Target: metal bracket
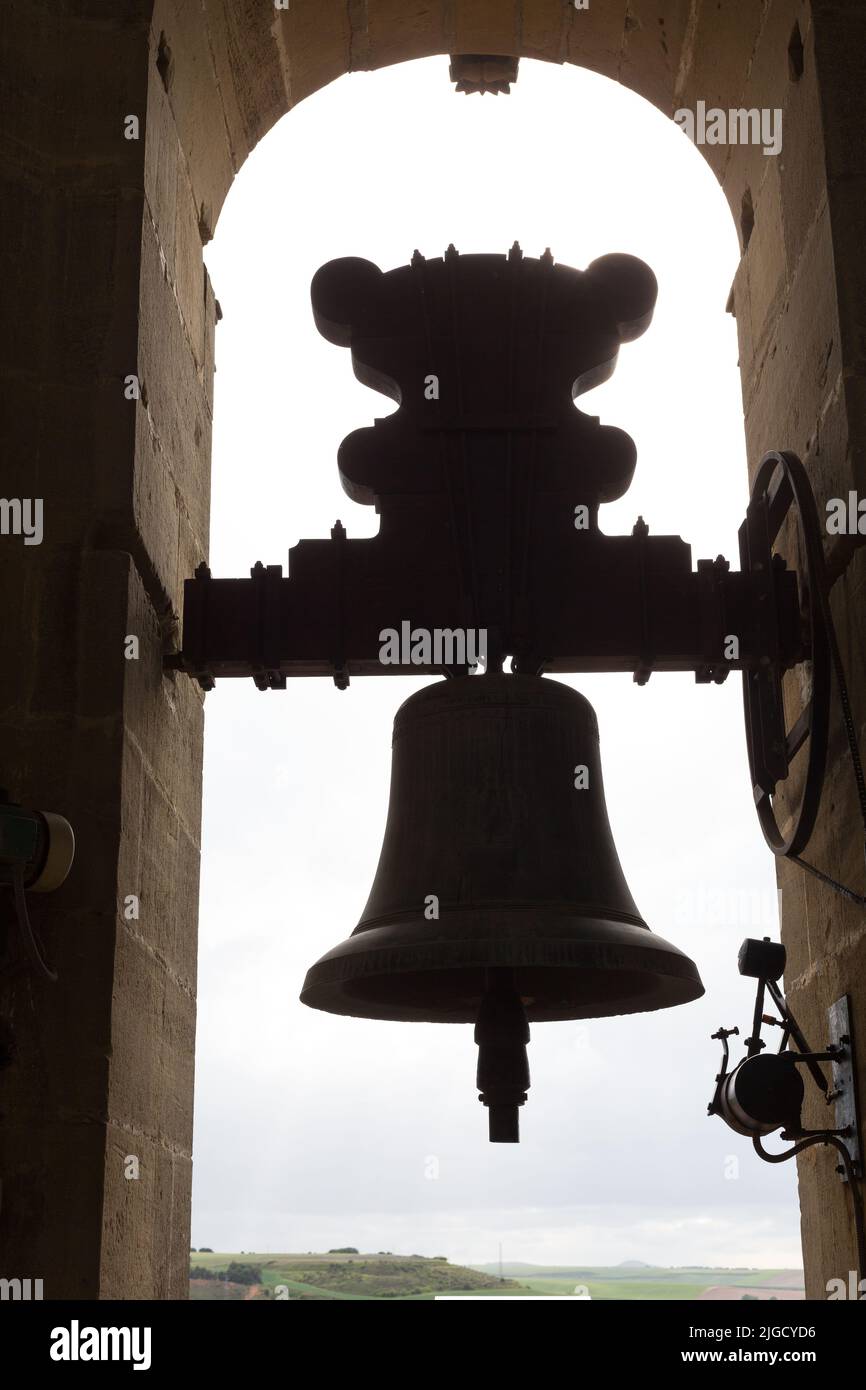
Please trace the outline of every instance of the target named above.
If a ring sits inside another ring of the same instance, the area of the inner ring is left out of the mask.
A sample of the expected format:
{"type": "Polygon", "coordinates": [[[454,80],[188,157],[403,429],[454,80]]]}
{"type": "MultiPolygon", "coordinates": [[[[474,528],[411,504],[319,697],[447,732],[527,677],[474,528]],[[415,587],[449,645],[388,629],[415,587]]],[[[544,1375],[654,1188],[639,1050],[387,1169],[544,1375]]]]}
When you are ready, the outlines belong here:
{"type": "MultiPolygon", "coordinates": [[[[853,1041],[850,1018],[849,997],[845,995],[832,1004],[828,1011],[830,1042],[836,1053],[832,1064],[832,1091],[828,1099],[835,1100],[835,1130],[846,1131],[844,1141],[850,1155],[855,1176],[859,1178],[863,1177],[862,1152],[858,1110],[853,1041]]],[[[848,1182],[844,1167],[838,1167],[843,1182],[848,1182]]]]}

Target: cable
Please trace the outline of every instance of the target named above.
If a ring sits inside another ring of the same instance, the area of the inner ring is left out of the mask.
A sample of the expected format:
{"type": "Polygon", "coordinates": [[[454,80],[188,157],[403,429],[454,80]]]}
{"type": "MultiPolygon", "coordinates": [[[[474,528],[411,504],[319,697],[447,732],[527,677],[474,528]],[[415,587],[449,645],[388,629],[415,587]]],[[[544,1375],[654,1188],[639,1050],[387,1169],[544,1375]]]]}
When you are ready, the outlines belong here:
{"type": "Polygon", "coordinates": [[[852,1160],[846,1145],[838,1136],[829,1133],[810,1137],[797,1143],[790,1149],[780,1154],[773,1154],[764,1149],[759,1136],[753,1136],[753,1148],[763,1160],[772,1163],[780,1163],[797,1156],[805,1150],[817,1144],[828,1144],[836,1148],[841,1155],[851,1195],[856,1239],[858,1268],[857,1273],[858,1286],[866,1271],[866,1234],[862,1202],[859,1188],[855,1187],[856,1180],[852,1160]]]}
{"type": "MultiPolygon", "coordinates": [[[[837,682],[843,719],[850,752],[864,832],[864,858],[866,858],[866,782],[849,695],[848,688],[829,597],[829,587],[823,550],[820,546],[815,549],[813,558],[818,572],[814,588],[817,593],[823,619],[833,667],[837,682]]],[[[857,905],[866,906],[866,896],[857,893],[810,864],[798,855],[790,855],[792,860],[826,885],[857,905]]]]}
{"type": "Polygon", "coordinates": [[[52,983],[56,983],[58,978],[57,972],[48,965],[35,932],[29,918],[26,901],[23,877],[23,867],[17,863],[12,870],[12,885],[15,907],[15,912],[23,945],[26,953],[39,972],[52,983]]]}
{"type": "Polygon", "coordinates": [[[816,878],[850,901],[861,906],[866,906],[866,897],[855,892],[807,862],[798,855],[792,855],[790,859],[816,878]]]}

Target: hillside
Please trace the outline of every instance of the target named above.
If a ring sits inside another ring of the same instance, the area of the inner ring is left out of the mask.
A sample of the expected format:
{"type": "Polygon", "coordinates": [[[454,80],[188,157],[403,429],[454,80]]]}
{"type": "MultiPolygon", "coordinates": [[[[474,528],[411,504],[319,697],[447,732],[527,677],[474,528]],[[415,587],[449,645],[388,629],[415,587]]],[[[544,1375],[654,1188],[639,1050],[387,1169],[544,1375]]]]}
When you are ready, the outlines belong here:
{"type": "Polygon", "coordinates": [[[195,1301],[221,1299],[236,1301],[274,1297],[277,1286],[286,1286],[291,1299],[432,1299],[436,1294],[484,1292],[513,1293],[521,1291],[521,1285],[509,1278],[501,1281],[497,1275],[452,1264],[443,1259],[385,1254],[337,1254],[203,1253],[195,1252],[190,1255],[191,1268],[224,1273],[232,1263],[251,1265],[261,1270],[261,1282],[250,1285],[226,1282],[222,1279],[190,1279],[190,1298],[195,1301]]]}

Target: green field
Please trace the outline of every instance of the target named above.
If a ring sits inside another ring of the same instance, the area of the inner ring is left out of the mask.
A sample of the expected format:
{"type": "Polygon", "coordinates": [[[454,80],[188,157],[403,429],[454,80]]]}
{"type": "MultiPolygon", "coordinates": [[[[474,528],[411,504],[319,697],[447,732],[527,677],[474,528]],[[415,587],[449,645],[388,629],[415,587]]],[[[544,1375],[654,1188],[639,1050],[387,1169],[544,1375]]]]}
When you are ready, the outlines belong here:
{"type": "MultiPolygon", "coordinates": [[[[501,1268],[504,1276],[521,1282],[536,1292],[556,1293],[565,1296],[579,1287],[587,1288],[592,1300],[690,1300],[698,1298],[709,1288],[730,1287],[754,1291],[754,1297],[769,1298],[803,1288],[802,1270],[761,1270],[742,1268],[677,1268],[655,1267],[632,1261],[615,1267],[577,1266],[555,1266],[547,1267],[505,1262],[501,1268]]],[[[499,1273],[498,1263],[476,1267],[483,1272],[499,1273]]]]}
{"type": "Polygon", "coordinates": [[[416,1255],[323,1253],[300,1254],[192,1252],[190,1266],[223,1275],[232,1263],[254,1266],[262,1275],[255,1284],[228,1282],[224,1279],[190,1279],[190,1300],[252,1301],[286,1297],[277,1287],[284,1286],[290,1300],[300,1301],[388,1299],[402,1301],[432,1300],[438,1294],[469,1297],[480,1294],[508,1297],[539,1294],[567,1297],[586,1287],[592,1300],[694,1300],[708,1288],[719,1286],[755,1290],[755,1296],[766,1298],[803,1286],[800,1271],[739,1269],[666,1269],[630,1262],[616,1267],[503,1265],[501,1280],[498,1265],[467,1267],[416,1255]]]}

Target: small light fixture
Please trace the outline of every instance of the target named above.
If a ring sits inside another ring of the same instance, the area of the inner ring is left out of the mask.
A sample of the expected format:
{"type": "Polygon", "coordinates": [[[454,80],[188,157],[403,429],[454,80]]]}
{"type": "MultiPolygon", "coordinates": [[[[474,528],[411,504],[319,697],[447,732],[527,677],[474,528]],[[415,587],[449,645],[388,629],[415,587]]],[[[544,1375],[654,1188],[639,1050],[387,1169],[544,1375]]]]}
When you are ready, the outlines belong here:
{"type": "Polygon", "coordinates": [[[848,996],[840,998],[828,1009],[827,1030],[830,1039],[823,1051],[812,1050],[779,986],[786,964],[785,947],[766,938],[744,940],[737,961],[740,974],[758,980],[751,1034],[745,1041],[747,1055],[730,1071],[728,1038],[739,1034],[739,1028],[721,1028],[711,1037],[722,1042],[723,1059],[707,1114],[720,1116],[735,1133],[751,1138],[756,1153],[766,1162],[783,1163],[815,1145],[833,1146],[841,1158],[835,1172],[850,1187],[861,1277],[866,1269],[866,1240],[861,1183],[863,1168],[855,1073],[855,1054],[848,996]],[[809,1076],[827,1104],[834,1105],[834,1126],[812,1130],[803,1126],[802,1109],[806,1092],[804,1073],[809,1076]],[[779,1028],[782,1032],[777,1053],[766,1053],[761,1025],[779,1028]],[[761,1141],[776,1131],[794,1146],[780,1153],[769,1153],[761,1141]],[[779,1017],[763,1012],[767,993],[776,1007],[779,1017]],[[829,1065],[832,1071],[829,1079],[824,1069],[829,1065]]]}
{"type": "Polygon", "coordinates": [[[58,975],[48,964],[37,935],[30,921],[26,898],[26,892],[50,893],[60,887],[68,875],[74,858],[74,834],[70,823],[62,816],[55,813],[27,809],[10,800],[7,792],[0,790],[0,885],[4,884],[11,888],[15,915],[24,951],[39,973],[55,983],[58,975]]]}

